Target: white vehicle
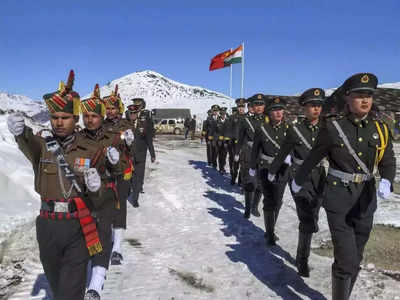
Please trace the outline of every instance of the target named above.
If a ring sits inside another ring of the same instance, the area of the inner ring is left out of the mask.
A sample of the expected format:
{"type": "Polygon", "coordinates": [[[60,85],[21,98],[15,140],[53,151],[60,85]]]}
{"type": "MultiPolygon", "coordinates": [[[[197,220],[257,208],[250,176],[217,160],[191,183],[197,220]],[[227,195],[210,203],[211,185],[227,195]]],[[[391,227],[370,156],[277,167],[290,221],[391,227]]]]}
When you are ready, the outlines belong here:
{"type": "Polygon", "coordinates": [[[182,119],[171,118],[169,119],[161,119],[157,124],[156,122],[155,127],[156,133],[163,134],[172,134],[179,135],[184,133],[184,120],[182,119]]]}

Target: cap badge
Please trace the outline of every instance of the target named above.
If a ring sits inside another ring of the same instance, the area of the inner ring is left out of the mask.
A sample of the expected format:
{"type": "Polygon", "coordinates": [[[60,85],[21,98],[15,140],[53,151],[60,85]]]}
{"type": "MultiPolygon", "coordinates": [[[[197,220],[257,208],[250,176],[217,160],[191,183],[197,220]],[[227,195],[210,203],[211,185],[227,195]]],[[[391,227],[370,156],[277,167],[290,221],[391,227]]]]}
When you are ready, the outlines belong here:
{"type": "Polygon", "coordinates": [[[362,75],[361,82],[362,83],[368,83],[369,81],[369,77],[366,73],[363,77],[362,75]]]}
{"type": "Polygon", "coordinates": [[[279,103],[281,101],[279,100],[281,99],[278,98],[274,99],[275,104],[276,103],[279,103]]]}
{"type": "Polygon", "coordinates": [[[318,89],[317,88],[314,92],[314,96],[320,96],[320,90],[318,89]]]}
{"type": "Polygon", "coordinates": [[[257,99],[262,99],[262,95],[260,93],[257,97],[257,99]]]}

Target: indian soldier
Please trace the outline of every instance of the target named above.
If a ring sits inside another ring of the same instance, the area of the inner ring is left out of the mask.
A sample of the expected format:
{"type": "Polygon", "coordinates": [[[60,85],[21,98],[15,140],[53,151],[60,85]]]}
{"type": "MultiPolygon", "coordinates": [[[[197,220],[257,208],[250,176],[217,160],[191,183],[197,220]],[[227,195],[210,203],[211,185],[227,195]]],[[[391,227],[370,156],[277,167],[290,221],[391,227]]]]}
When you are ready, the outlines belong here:
{"type": "Polygon", "coordinates": [[[133,170],[134,168],[131,148],[134,138],[133,132],[134,128],[130,122],[122,118],[124,107],[119,94],[118,93],[118,85],[116,85],[114,91],[112,91],[111,95],[107,96],[102,99],[105,105],[106,111],[106,118],[103,124],[105,132],[109,134],[113,134],[115,138],[113,143],[117,146],[121,154],[121,160],[122,174],[117,177],[117,188],[118,196],[117,211],[114,218],[112,230],[113,244],[111,255],[111,265],[118,265],[122,263],[123,258],[122,253],[121,244],[127,223],[127,202],[131,187],[131,182],[133,170]]]}
{"type": "Polygon", "coordinates": [[[254,142],[251,152],[251,159],[249,172],[250,176],[258,176],[262,184],[262,189],[264,197],[263,201],[264,221],[266,231],[265,235],[266,245],[271,246],[275,245],[278,238],[275,234],[275,227],[276,223],[282,203],[283,194],[289,177],[288,158],[285,158],[285,162],[276,173],[276,180],[273,184],[267,180],[271,164],[281,149],[281,145],[286,137],[286,133],[289,126],[284,120],[284,109],[286,104],[284,100],[277,97],[267,103],[267,112],[268,116],[261,125],[256,130],[254,142]]]}
{"type": "Polygon", "coordinates": [[[91,213],[95,217],[100,240],[104,251],[93,256],[91,260],[91,277],[87,292],[85,296],[85,300],[100,300],[101,291],[104,283],[110,259],[112,247],[112,224],[115,217],[117,205],[119,200],[117,189],[117,177],[121,175],[122,171],[120,161],[120,154],[117,148],[119,148],[115,141],[120,142],[119,133],[116,136],[104,130],[103,123],[106,111],[105,106],[101,98],[98,84],[96,84],[93,94],[89,99],[82,100],[81,105],[81,110],[83,117],[84,128],[78,133],[84,138],[99,144],[100,148],[96,155],[91,162],[92,166],[103,166],[98,168],[102,183],[106,188],[100,199],[101,204],[91,213]]]}
{"type": "MultiPolygon", "coordinates": [[[[277,156],[269,168],[268,179],[272,184],[278,172],[284,163],[285,158],[290,154],[292,163],[291,168],[290,177],[293,178],[297,170],[302,164],[314,145],[320,128],[320,115],[325,98],[325,93],[323,89],[319,88],[312,88],[305,91],[299,98],[299,103],[304,109],[305,118],[295,123],[288,128],[286,137],[277,156]]],[[[296,261],[297,268],[300,276],[309,277],[310,270],[308,264],[308,260],[310,253],[312,234],[318,231],[318,221],[322,198],[321,195],[326,175],[324,165],[318,164],[308,175],[304,188],[301,192],[296,194],[292,193],[293,198],[296,205],[296,210],[299,221],[299,230],[296,261]]]]}
{"type": "MultiPolygon", "coordinates": [[[[235,100],[237,113],[232,114],[230,123],[231,125],[231,140],[229,152],[232,157],[232,162],[231,181],[231,185],[234,185],[239,174],[239,155],[235,155],[235,148],[238,141],[239,127],[240,121],[245,115],[245,107],[246,99],[240,98],[235,100]]],[[[238,183],[240,184],[240,177],[239,175],[238,183]]]]}
{"type": "MultiPolygon", "coordinates": [[[[67,83],[61,82],[58,91],[43,96],[50,113],[51,130],[42,130],[38,135],[34,135],[31,128],[25,125],[24,119],[21,114],[11,114],[8,119],[8,128],[15,137],[19,148],[30,161],[33,167],[35,179],[35,190],[41,197],[41,205],[40,214],[36,220],[37,239],[39,247],[40,258],[46,276],[48,280],[55,300],[84,299],[87,269],[89,257],[103,251],[99,238],[95,222],[89,212],[100,207],[102,199],[102,191],[101,179],[97,170],[91,166],[92,161],[99,149],[98,143],[87,139],[74,131],[79,118],[80,103],[79,94],[73,91],[74,74],[71,70],[67,83]]],[[[107,151],[107,159],[112,155],[111,151],[107,151]]]]}
{"type": "Polygon", "coordinates": [[[211,160],[212,166],[216,169],[217,167],[218,151],[218,147],[217,140],[218,142],[217,123],[220,108],[217,104],[211,106],[212,115],[209,119],[208,126],[208,138],[211,143],[211,160]]]}
{"type": "Polygon", "coordinates": [[[227,153],[227,145],[225,142],[225,136],[227,129],[227,107],[221,107],[219,116],[217,119],[216,130],[216,134],[218,138],[217,144],[218,158],[218,165],[219,171],[222,175],[223,174],[225,173],[225,169],[227,153]]]}
{"type": "Polygon", "coordinates": [[[145,101],[141,98],[135,98],[131,100],[134,104],[129,105],[126,114],[127,118],[134,127],[135,128],[134,133],[135,138],[132,145],[132,149],[134,156],[134,161],[135,171],[132,180],[132,192],[129,200],[133,207],[139,207],[139,193],[143,193],[143,184],[144,180],[147,151],[149,151],[151,156],[151,162],[154,163],[156,159],[153,143],[153,125],[150,112],[145,109],[145,101]]]}
{"type": "Polygon", "coordinates": [[[249,172],[251,161],[251,149],[252,149],[257,129],[264,121],[265,117],[264,112],[265,107],[264,94],[257,94],[248,99],[249,103],[249,106],[254,113],[253,115],[248,114],[240,120],[238,127],[238,142],[236,145],[235,153],[240,156],[240,167],[242,175],[241,183],[242,183],[244,189],[245,203],[245,209],[244,216],[247,220],[250,216],[250,213],[259,218],[258,204],[262,193],[261,184],[257,178],[258,177],[250,176],[249,172]]]}
{"type": "Polygon", "coordinates": [[[376,184],[374,175],[378,170],[381,178],[378,190],[378,195],[386,200],[390,196],[395,175],[395,160],[392,143],[392,138],[385,123],[375,118],[371,112],[373,94],[377,87],[378,80],[376,76],[370,73],[360,73],[352,76],[345,81],[341,88],[343,100],[346,102],[345,115],[326,121],[321,128],[313,148],[300,168],[291,184],[294,193],[300,193],[303,186],[306,186],[308,175],[323,158],[327,156],[329,163],[329,168],[323,194],[323,206],[326,212],[334,249],[334,262],[332,266],[332,300],[345,300],[349,298],[360,269],[360,264],[363,258],[364,247],[368,240],[373,224],[373,216],[377,206],[376,184]]]}
{"type": "Polygon", "coordinates": [[[202,138],[204,138],[206,142],[206,146],[207,160],[208,165],[211,166],[211,141],[209,140],[209,136],[208,132],[209,130],[209,124],[212,113],[210,108],[210,110],[207,111],[207,119],[203,121],[202,130],[202,138]]]}

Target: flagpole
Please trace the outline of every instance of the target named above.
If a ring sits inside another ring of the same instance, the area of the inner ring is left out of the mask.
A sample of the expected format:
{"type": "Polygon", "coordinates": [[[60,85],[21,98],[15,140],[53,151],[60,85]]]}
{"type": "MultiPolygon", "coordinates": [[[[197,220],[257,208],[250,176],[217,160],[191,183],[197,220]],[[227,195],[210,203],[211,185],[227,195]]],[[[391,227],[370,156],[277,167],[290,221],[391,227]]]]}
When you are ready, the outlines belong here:
{"type": "MultiPolygon", "coordinates": [[[[229,94],[232,99],[232,64],[230,64],[230,90],[229,94]]],[[[231,51],[232,53],[232,48],[230,49],[231,51]]]]}
{"type": "Polygon", "coordinates": [[[243,96],[244,88],[244,41],[242,44],[242,70],[241,91],[241,98],[243,98],[244,94],[243,96]]]}

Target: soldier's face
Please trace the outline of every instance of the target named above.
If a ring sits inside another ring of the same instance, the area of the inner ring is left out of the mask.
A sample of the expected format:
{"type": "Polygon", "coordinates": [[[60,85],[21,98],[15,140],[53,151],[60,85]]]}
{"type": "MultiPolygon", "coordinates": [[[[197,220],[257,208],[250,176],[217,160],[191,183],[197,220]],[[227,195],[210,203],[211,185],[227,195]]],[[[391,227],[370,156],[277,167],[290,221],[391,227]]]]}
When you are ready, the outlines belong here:
{"type": "Polygon", "coordinates": [[[107,118],[112,119],[116,119],[114,118],[118,117],[119,111],[115,106],[107,106],[106,109],[106,114],[107,118]]]}
{"type": "Polygon", "coordinates": [[[138,115],[138,113],[130,112],[128,115],[130,120],[134,121],[135,120],[137,119],[138,115]]]}
{"type": "Polygon", "coordinates": [[[313,121],[318,119],[322,110],[322,106],[317,104],[309,103],[307,104],[306,104],[304,109],[304,113],[308,120],[313,121]]]}
{"type": "Polygon", "coordinates": [[[359,117],[362,117],[369,113],[371,109],[373,100],[372,94],[370,93],[351,92],[347,97],[347,103],[349,107],[350,112],[354,114],[359,117]]]}
{"type": "Polygon", "coordinates": [[[243,114],[245,113],[245,107],[244,106],[240,106],[239,108],[238,106],[238,113],[242,115],[243,114]]]}
{"type": "Polygon", "coordinates": [[[264,104],[260,105],[258,104],[253,106],[254,112],[254,113],[258,115],[263,114],[265,109],[265,105],[264,104]]]}
{"type": "Polygon", "coordinates": [[[282,109],[278,109],[276,110],[270,111],[269,114],[270,119],[274,122],[277,123],[281,122],[283,119],[284,114],[284,110],[282,109]]]}
{"type": "Polygon", "coordinates": [[[250,113],[254,113],[254,107],[252,106],[248,106],[248,112],[250,113]]]}
{"type": "Polygon", "coordinates": [[[83,114],[83,121],[86,129],[91,130],[89,131],[96,130],[101,126],[103,122],[103,118],[99,115],[97,113],[91,112],[87,112],[83,114]]]}
{"type": "Polygon", "coordinates": [[[77,120],[74,115],[70,113],[61,112],[58,112],[51,114],[50,120],[52,128],[56,136],[61,137],[61,138],[66,137],[70,135],[74,132],[77,120]]]}

